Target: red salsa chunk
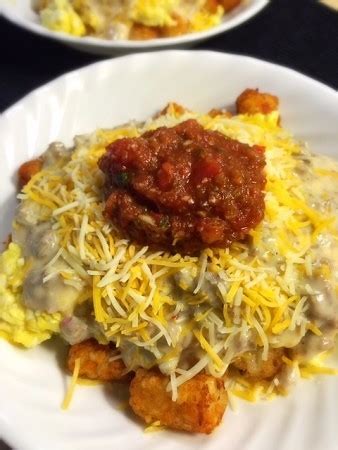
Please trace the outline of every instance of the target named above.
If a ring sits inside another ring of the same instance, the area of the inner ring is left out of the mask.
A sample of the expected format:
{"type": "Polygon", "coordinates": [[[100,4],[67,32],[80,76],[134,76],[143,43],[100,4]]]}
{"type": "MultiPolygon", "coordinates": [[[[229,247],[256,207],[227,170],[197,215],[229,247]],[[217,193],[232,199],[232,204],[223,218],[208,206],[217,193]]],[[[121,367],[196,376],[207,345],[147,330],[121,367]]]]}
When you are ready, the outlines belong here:
{"type": "Polygon", "coordinates": [[[264,171],[265,164],[264,149],[259,146],[250,146],[226,137],[219,132],[206,130],[196,120],[188,120],[172,128],[162,127],[144,134],[137,138],[125,138],[115,141],[107,147],[107,153],[99,160],[99,166],[106,176],[105,188],[107,197],[105,214],[121,231],[140,244],[149,245],[156,248],[189,254],[193,254],[207,247],[227,247],[234,241],[241,240],[262,220],[264,213],[264,189],[266,181],[264,171]]]}

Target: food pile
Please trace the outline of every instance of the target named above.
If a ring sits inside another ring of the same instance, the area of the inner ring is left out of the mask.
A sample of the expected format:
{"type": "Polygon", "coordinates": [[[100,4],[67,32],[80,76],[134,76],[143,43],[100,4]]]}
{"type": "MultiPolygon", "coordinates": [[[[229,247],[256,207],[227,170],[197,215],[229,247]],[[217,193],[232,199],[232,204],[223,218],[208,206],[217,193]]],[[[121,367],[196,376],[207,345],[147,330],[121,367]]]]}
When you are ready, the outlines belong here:
{"type": "Polygon", "coordinates": [[[173,103],[144,123],[133,123],[76,137],[72,149],[54,142],[39,159],[25,163],[19,170],[20,190],[10,243],[0,258],[0,335],[12,343],[32,348],[57,333],[69,346],[67,366],[75,381],[77,377],[130,384],[130,406],[145,422],[191,432],[211,433],[221,421],[230,396],[237,396],[251,401],[286,393],[301,376],[336,372],[324,366],[321,358],[333,348],[338,328],[337,273],[338,252],[337,225],[338,195],[338,164],[329,158],[312,154],[283,129],[275,96],[247,88],[237,99],[235,115],[219,108],[201,115],[173,103]]]}

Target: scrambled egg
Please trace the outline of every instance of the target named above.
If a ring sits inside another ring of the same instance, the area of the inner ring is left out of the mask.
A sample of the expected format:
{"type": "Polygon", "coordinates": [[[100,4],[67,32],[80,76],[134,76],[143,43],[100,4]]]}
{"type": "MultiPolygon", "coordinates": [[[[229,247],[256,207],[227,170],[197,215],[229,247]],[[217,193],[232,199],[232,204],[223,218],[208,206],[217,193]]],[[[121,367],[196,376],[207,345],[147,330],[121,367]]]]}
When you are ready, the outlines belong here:
{"type": "Polygon", "coordinates": [[[133,21],[141,23],[145,25],[154,27],[159,26],[161,27],[166,26],[171,26],[175,25],[175,21],[172,17],[175,9],[181,1],[177,0],[136,0],[132,8],[131,9],[130,16],[133,21]]]}
{"type": "Polygon", "coordinates": [[[21,303],[21,295],[23,282],[25,275],[25,264],[21,254],[21,250],[18,245],[11,243],[6,251],[0,255],[0,336],[15,344],[20,344],[26,347],[33,347],[45,340],[49,339],[53,333],[58,332],[61,319],[61,313],[50,314],[29,310],[21,303]]]}
{"type": "Polygon", "coordinates": [[[216,12],[215,14],[211,14],[206,11],[198,11],[194,16],[191,24],[192,30],[192,31],[197,32],[203,31],[216,26],[220,24],[223,15],[223,11],[222,7],[218,7],[216,12]]]}
{"type": "Polygon", "coordinates": [[[68,0],[53,0],[49,2],[47,7],[42,10],[40,14],[41,20],[42,25],[49,29],[53,31],[62,32],[76,36],[81,36],[85,35],[86,31],[85,25],[80,17],[76,12],[68,0]]]}
{"type": "Polygon", "coordinates": [[[114,11],[110,0],[102,0],[98,2],[95,0],[66,0],[70,3],[81,19],[85,30],[86,30],[85,34],[94,34],[99,33],[103,30],[105,25],[105,21],[111,22],[111,16],[110,12],[114,11]]]}

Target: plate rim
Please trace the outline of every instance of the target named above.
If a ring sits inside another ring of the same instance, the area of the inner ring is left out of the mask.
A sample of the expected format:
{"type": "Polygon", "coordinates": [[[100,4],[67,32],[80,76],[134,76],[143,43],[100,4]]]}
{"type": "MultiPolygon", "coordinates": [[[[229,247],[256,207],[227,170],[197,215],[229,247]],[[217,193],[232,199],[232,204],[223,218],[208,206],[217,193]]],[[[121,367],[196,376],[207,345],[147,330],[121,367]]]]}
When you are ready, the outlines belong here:
{"type": "Polygon", "coordinates": [[[22,18],[15,11],[14,7],[9,4],[2,6],[2,15],[13,24],[34,34],[69,45],[94,48],[130,50],[142,50],[150,47],[157,48],[193,43],[201,40],[205,40],[234,28],[251,19],[265,8],[272,0],[254,0],[254,3],[246,10],[242,11],[239,15],[235,15],[226,21],[208,30],[183,35],[178,37],[160,38],[143,41],[119,40],[109,40],[93,37],[75,37],[62,32],[54,32],[49,30],[41,25],[22,18]]]}
{"type": "MultiPolygon", "coordinates": [[[[309,82],[316,84],[318,88],[325,89],[328,93],[333,94],[338,98],[338,90],[310,76],[290,67],[263,59],[248,55],[211,50],[190,50],[175,49],[171,50],[160,50],[152,52],[143,52],[123,55],[93,62],[84,66],[66,72],[53,78],[49,81],[28,92],[8,107],[1,113],[0,120],[0,124],[23,102],[34,96],[39,94],[40,91],[51,87],[61,81],[61,79],[74,76],[77,74],[93,70],[100,66],[115,64],[116,61],[132,59],[140,58],[156,58],[160,55],[165,54],[190,54],[194,53],[199,55],[214,56],[224,58],[228,57],[237,59],[243,59],[265,65],[271,67],[276,67],[289,74],[303,79],[309,82]]],[[[338,103],[337,105],[337,112],[338,110],[338,103]]]]}

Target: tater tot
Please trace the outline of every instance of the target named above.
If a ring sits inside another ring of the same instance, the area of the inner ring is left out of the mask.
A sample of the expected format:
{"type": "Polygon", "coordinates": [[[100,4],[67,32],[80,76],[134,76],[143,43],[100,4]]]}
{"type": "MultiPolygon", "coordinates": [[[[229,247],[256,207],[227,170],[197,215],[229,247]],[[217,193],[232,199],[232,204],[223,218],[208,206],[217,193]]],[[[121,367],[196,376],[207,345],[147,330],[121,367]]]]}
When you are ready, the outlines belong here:
{"type": "Polygon", "coordinates": [[[76,359],[80,358],[80,377],[103,381],[122,381],[130,379],[130,374],[126,374],[126,367],[121,359],[110,360],[119,354],[118,350],[109,345],[102,345],[93,339],[89,339],[78,344],[71,346],[68,355],[68,367],[69,371],[73,372],[76,359]]]}
{"type": "Polygon", "coordinates": [[[134,40],[144,40],[155,39],[160,37],[160,33],[158,28],[154,27],[150,27],[145,25],[139,24],[134,24],[132,27],[130,32],[129,39],[134,40]]]}
{"type": "Polygon", "coordinates": [[[136,415],[140,416],[147,424],[153,423],[155,421],[160,421],[161,425],[174,429],[207,434],[211,433],[214,429],[221,421],[227,405],[227,394],[225,390],[223,381],[210,375],[203,374],[199,374],[179,387],[178,392],[178,398],[175,403],[171,397],[171,393],[166,390],[169,380],[169,378],[154,370],[149,371],[142,369],[138,369],[135,376],[130,385],[130,405],[136,415]]]}
{"type": "Polygon", "coordinates": [[[279,348],[277,349],[272,349],[269,351],[267,360],[263,361],[260,354],[249,352],[245,353],[233,361],[232,365],[240,371],[245,376],[249,378],[260,380],[265,380],[272,379],[281,369],[283,365],[282,357],[284,354],[284,348],[279,348]]]}
{"type": "Polygon", "coordinates": [[[188,33],[189,29],[189,22],[183,18],[179,16],[174,17],[174,18],[176,22],[176,25],[161,28],[161,36],[164,37],[173,37],[188,33]]]}
{"type": "Polygon", "coordinates": [[[207,11],[213,14],[216,13],[217,9],[219,5],[219,1],[217,0],[206,0],[205,4],[204,6],[207,11]]]}
{"type": "Polygon", "coordinates": [[[18,171],[18,179],[19,187],[21,188],[25,186],[35,174],[39,172],[42,168],[43,162],[41,158],[32,160],[26,162],[21,165],[18,171]]]}
{"type": "Polygon", "coordinates": [[[261,93],[256,89],[247,89],[242,92],[236,101],[236,106],[238,114],[247,114],[251,115],[257,113],[268,114],[274,111],[278,110],[279,103],[279,99],[275,96],[267,93],[261,93]]]}
{"type": "Polygon", "coordinates": [[[222,116],[227,118],[231,118],[232,116],[232,114],[228,111],[226,109],[212,108],[208,113],[209,116],[213,118],[217,117],[218,116],[222,116]]]}
{"type": "Polygon", "coordinates": [[[155,119],[162,116],[169,114],[174,114],[180,116],[184,114],[185,112],[189,111],[184,107],[174,102],[170,102],[159,112],[154,116],[155,119]]]}
{"type": "Polygon", "coordinates": [[[242,0],[218,0],[218,3],[223,7],[225,12],[229,12],[230,11],[236,7],[240,4],[242,0]]]}
{"type": "Polygon", "coordinates": [[[240,4],[242,0],[206,0],[205,6],[206,10],[212,13],[216,13],[218,7],[221,6],[223,7],[225,13],[229,12],[240,4]]]}

